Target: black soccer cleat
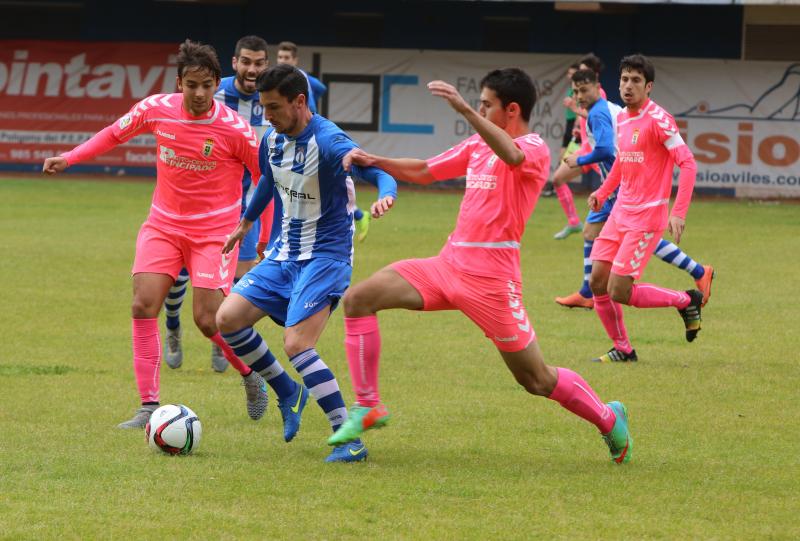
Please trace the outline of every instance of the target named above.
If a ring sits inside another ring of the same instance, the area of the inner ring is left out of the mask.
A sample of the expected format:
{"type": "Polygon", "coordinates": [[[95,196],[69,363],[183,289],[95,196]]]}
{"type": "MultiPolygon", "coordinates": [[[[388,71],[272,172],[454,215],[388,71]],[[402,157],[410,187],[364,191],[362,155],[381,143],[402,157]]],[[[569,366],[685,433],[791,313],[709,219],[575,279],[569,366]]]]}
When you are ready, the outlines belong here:
{"type": "Polygon", "coordinates": [[[634,349],[629,354],[615,348],[611,348],[608,352],[597,358],[592,359],[593,362],[605,363],[616,362],[637,362],[638,358],[634,349]]]}
{"type": "Polygon", "coordinates": [[[690,302],[688,306],[682,310],[678,310],[684,322],[686,331],[686,340],[691,343],[696,337],[701,328],[701,308],[703,301],[703,293],[698,290],[687,290],[686,292],[690,297],[690,302]]]}

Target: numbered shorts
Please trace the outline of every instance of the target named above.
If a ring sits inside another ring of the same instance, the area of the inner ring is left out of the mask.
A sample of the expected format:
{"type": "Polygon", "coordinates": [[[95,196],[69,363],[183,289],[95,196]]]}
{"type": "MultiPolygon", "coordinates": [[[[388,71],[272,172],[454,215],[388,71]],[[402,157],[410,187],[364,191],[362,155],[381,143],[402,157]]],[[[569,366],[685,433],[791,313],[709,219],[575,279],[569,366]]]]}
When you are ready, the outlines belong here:
{"type": "Polygon", "coordinates": [[[144,273],[154,273],[167,274],[175,280],[184,266],[188,271],[193,287],[215,290],[220,288],[226,296],[232,285],[237,261],[238,247],[226,255],[222,255],[222,249],[227,237],[223,235],[203,236],[170,231],[159,228],[149,222],[145,222],[140,229],[137,239],[135,260],[131,274],[144,273]]]}
{"type": "Polygon", "coordinates": [[[423,300],[423,311],[459,310],[475,323],[496,346],[500,351],[513,352],[524,350],[535,338],[535,332],[529,320],[522,301],[522,287],[518,281],[465,274],[437,255],[431,258],[402,260],[390,266],[413,286],[420,294],[423,300]]]}
{"type": "Polygon", "coordinates": [[[303,321],[328,306],[333,312],[350,283],[352,268],[348,263],[323,257],[302,261],[277,261],[266,259],[262,261],[242,277],[234,287],[232,292],[240,295],[268,315],[279,325],[290,327],[303,321]]]}
{"type": "Polygon", "coordinates": [[[622,276],[629,276],[635,279],[640,278],[649,260],[662,237],[663,230],[649,231],[636,230],[618,225],[612,212],[594,243],[591,254],[592,261],[603,261],[612,262],[612,272],[622,276]]]}

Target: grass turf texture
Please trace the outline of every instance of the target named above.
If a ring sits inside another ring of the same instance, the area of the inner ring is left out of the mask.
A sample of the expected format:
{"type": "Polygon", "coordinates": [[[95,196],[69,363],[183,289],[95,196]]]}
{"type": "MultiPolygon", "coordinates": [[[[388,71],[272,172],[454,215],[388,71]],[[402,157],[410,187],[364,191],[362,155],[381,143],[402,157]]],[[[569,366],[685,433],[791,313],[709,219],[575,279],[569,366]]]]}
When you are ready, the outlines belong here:
{"type": "MultiPolygon", "coordinates": [[[[170,457],[149,451],[142,432],[114,428],[138,407],[130,354],[130,270],[137,230],[148,211],[151,183],[7,180],[0,181],[0,218],[2,299],[0,365],[0,538],[221,538],[320,539],[444,538],[457,539],[606,538],[737,538],[800,538],[797,388],[797,303],[794,293],[799,257],[800,209],[797,205],[702,201],[693,203],[682,247],[699,260],[714,264],[718,273],[698,341],[688,345],[676,310],[626,310],[626,323],[641,362],[630,365],[595,365],[587,360],[611,347],[594,312],[559,308],[552,299],[579,287],[582,255],[579,234],[564,241],[551,240],[565,219],[555,198],[541,200],[528,227],[522,250],[525,301],[548,363],[578,370],[604,400],[621,399],[628,405],[636,443],[634,461],[623,467],[613,465],[595,428],[548,400],[529,396],[515,382],[483,334],[459,313],[388,312],[380,315],[384,353],[381,368],[382,395],[395,416],[387,429],[368,434],[369,462],[355,465],[326,465],[328,422],[311,400],[297,439],[285,445],[273,395],[264,420],[248,420],[239,376],[231,369],[219,376],[210,369],[210,345],[193,326],[189,309],[183,311],[185,362],[177,371],[161,365],[162,403],[185,403],[197,412],[204,426],[200,450],[191,457],[170,457]]],[[[456,194],[403,192],[391,215],[373,224],[368,241],[356,247],[354,283],[395,259],[436,254],[454,225],[460,197],[456,194]]],[[[338,377],[348,403],[353,399],[343,347],[342,311],[336,311],[317,348],[338,377]]],[[[653,258],[644,279],[683,290],[694,284],[686,273],[653,258]]],[[[258,327],[291,375],[297,377],[281,350],[280,331],[266,319],[258,327]]],[[[373,193],[362,189],[358,199],[365,209],[373,193]]]]}

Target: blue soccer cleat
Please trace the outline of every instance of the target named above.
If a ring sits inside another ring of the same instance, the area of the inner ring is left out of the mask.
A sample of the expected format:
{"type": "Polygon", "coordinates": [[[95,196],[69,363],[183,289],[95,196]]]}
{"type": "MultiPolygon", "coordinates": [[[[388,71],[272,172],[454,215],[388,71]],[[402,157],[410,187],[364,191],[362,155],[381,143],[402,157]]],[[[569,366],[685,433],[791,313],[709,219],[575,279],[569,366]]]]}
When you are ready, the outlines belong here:
{"type": "Polygon", "coordinates": [[[336,446],[325,460],[326,463],[341,462],[357,462],[366,460],[368,455],[367,449],[360,439],[336,446]]]}
{"type": "Polygon", "coordinates": [[[295,392],[285,400],[278,399],[278,406],[283,420],[284,430],[284,440],[289,443],[295,436],[299,430],[301,421],[301,416],[307,402],[309,395],[308,389],[303,384],[297,384],[297,388],[295,392]]]}
{"type": "Polygon", "coordinates": [[[632,456],[633,442],[628,425],[628,415],[627,408],[620,402],[614,401],[607,404],[615,414],[616,418],[615,423],[611,431],[607,434],[601,435],[609,448],[611,459],[614,463],[620,464],[629,462],[632,456]]]}

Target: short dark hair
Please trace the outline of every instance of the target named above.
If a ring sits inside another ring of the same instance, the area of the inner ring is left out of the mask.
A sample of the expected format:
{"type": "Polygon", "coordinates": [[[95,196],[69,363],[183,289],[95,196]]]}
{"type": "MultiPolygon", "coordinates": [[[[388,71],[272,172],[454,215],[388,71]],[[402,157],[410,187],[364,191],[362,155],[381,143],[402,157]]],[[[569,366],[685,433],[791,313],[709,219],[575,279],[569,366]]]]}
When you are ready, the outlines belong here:
{"type": "Polygon", "coordinates": [[[637,53],[623,58],[620,63],[619,71],[621,76],[623,71],[637,71],[644,75],[646,83],[654,81],[655,75],[655,68],[653,63],[648,58],[641,54],[637,53]]]}
{"type": "Polygon", "coordinates": [[[295,67],[289,64],[279,64],[269,68],[260,74],[256,81],[256,87],[259,92],[265,92],[277,89],[279,94],[285,97],[290,101],[296,99],[298,95],[303,94],[308,100],[308,82],[302,71],[295,67]]]}
{"type": "Polygon", "coordinates": [[[580,68],[580,63],[576,62],[571,64],[570,64],[568,68],[569,69],[579,70],[580,68]]]}
{"type": "Polygon", "coordinates": [[[590,69],[584,69],[576,71],[572,76],[571,81],[576,84],[589,83],[594,84],[598,82],[598,78],[596,72],[590,69]]]}
{"type": "Polygon", "coordinates": [[[263,38],[253,35],[249,35],[241,38],[236,42],[234,56],[238,58],[240,56],[242,48],[254,51],[263,51],[268,54],[268,44],[263,38]]]}
{"type": "Polygon", "coordinates": [[[293,57],[296,57],[298,53],[298,46],[294,43],[290,41],[283,41],[278,44],[278,50],[286,50],[291,52],[293,57]]]}
{"type": "Polygon", "coordinates": [[[537,98],[536,89],[529,75],[519,68],[504,68],[491,71],[480,81],[480,88],[488,88],[494,91],[504,107],[513,102],[519,105],[522,117],[526,122],[530,120],[530,115],[537,98]]]}
{"type": "Polygon", "coordinates": [[[177,66],[178,76],[182,78],[187,71],[196,71],[207,70],[218,81],[221,77],[221,69],[217,54],[214,48],[210,45],[204,44],[187,39],[180,45],[177,60],[177,66]]]}
{"type": "Polygon", "coordinates": [[[605,66],[602,60],[597,56],[593,53],[588,53],[579,60],[579,64],[583,64],[587,66],[598,74],[602,72],[605,66]]]}

